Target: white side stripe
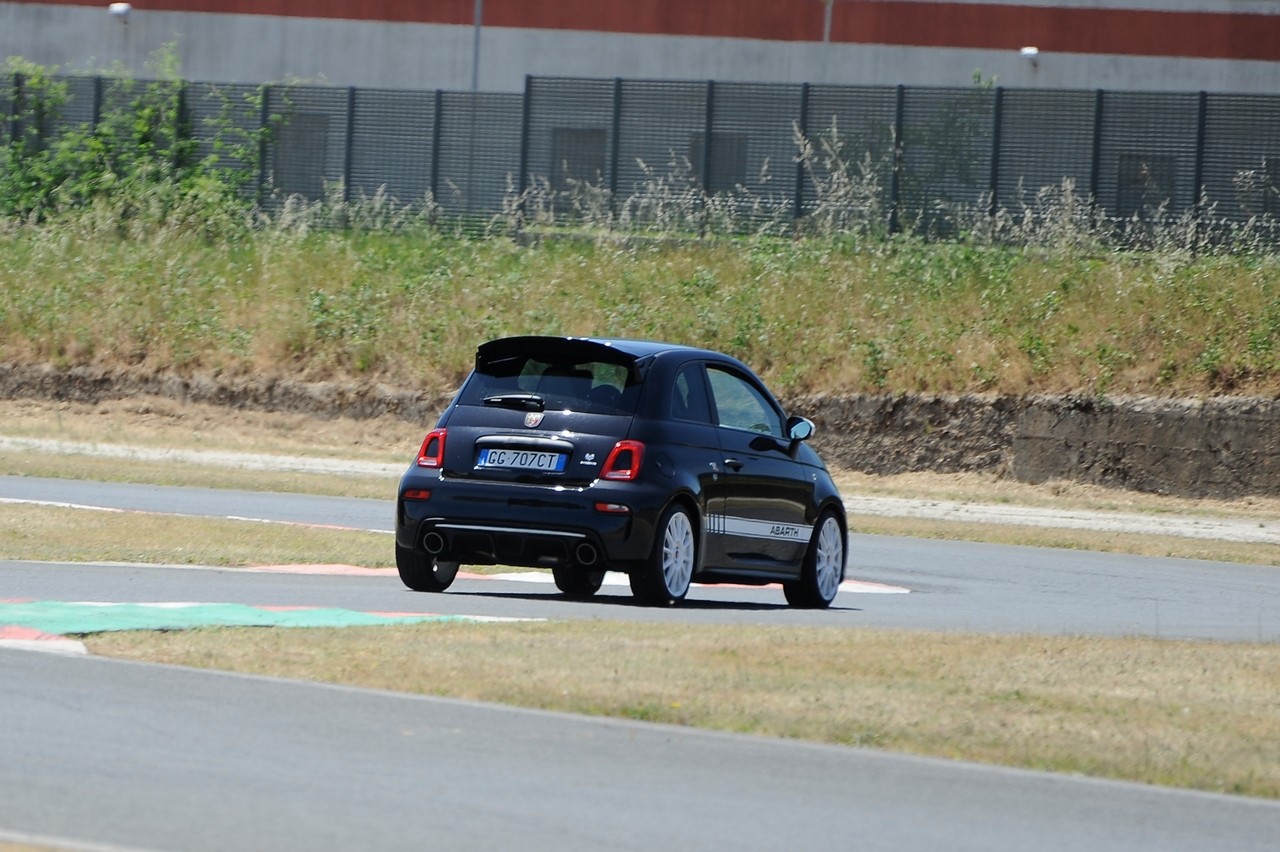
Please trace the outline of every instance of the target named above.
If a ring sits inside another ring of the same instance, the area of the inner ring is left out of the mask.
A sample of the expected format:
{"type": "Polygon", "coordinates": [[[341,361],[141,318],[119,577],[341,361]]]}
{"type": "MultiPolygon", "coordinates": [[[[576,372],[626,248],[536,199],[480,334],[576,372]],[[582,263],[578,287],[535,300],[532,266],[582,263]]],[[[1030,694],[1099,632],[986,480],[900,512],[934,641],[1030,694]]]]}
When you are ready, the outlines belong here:
{"type": "Polygon", "coordinates": [[[729,535],[741,537],[773,540],[808,541],[813,530],[812,526],[758,520],[732,516],[712,515],[707,518],[707,533],[729,535]]]}

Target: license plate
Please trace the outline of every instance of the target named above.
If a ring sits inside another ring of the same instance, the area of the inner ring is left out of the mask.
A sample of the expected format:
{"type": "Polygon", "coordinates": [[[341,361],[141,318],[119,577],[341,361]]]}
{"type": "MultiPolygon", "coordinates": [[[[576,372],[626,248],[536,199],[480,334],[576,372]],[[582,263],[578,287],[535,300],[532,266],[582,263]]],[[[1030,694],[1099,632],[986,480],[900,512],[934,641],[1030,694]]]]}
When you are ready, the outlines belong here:
{"type": "Polygon", "coordinates": [[[476,466],[480,468],[494,468],[527,469],[548,472],[564,472],[566,454],[508,449],[487,448],[480,451],[476,466]]]}

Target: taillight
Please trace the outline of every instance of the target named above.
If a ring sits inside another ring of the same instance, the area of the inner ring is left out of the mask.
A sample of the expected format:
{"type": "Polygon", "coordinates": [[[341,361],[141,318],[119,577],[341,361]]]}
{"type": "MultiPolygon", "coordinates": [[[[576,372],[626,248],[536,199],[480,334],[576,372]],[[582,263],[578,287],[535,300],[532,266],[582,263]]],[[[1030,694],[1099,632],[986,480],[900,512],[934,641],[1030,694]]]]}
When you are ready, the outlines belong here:
{"type": "Polygon", "coordinates": [[[611,451],[602,469],[601,478],[616,481],[634,481],[639,476],[643,460],[644,446],[640,441],[624,440],[618,442],[611,451]]]}
{"type": "Polygon", "coordinates": [[[437,469],[442,467],[444,456],[446,429],[441,428],[430,431],[425,438],[417,458],[417,465],[420,467],[437,469]]]}

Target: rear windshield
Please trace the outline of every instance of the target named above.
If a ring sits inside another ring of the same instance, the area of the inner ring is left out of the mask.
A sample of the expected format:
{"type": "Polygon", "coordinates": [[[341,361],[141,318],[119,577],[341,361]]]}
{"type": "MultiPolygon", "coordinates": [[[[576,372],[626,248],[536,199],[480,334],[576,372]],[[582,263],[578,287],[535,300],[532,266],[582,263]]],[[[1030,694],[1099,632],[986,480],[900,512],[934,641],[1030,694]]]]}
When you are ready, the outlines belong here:
{"type": "Polygon", "coordinates": [[[517,356],[488,362],[476,370],[464,389],[461,401],[463,405],[484,405],[486,399],[523,394],[536,398],[545,410],[568,410],[591,413],[619,415],[633,415],[637,406],[641,385],[627,366],[613,362],[595,361],[542,360],[535,356],[517,356]]]}

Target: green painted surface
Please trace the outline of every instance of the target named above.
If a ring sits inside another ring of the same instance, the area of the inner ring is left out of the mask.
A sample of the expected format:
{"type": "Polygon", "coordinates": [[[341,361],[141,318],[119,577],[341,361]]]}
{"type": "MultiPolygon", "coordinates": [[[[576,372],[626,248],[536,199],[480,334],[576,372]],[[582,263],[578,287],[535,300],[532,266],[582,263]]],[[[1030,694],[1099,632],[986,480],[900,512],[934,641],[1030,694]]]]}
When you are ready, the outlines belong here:
{"type": "Polygon", "coordinates": [[[217,626],[326,627],[365,626],[429,621],[472,620],[466,616],[397,613],[385,614],[361,612],[337,608],[287,608],[275,609],[228,603],[154,604],[39,601],[35,602],[0,602],[0,625],[20,625],[53,634],[78,635],[115,631],[142,630],[178,630],[217,626]]]}

